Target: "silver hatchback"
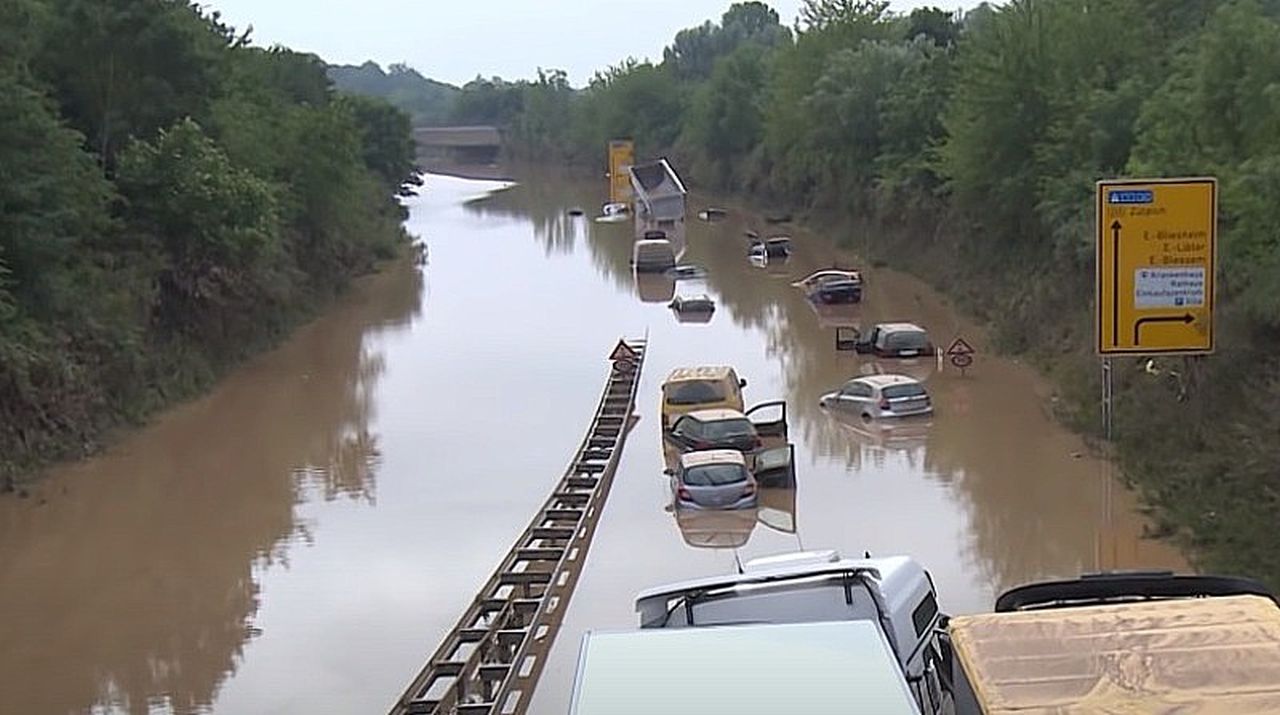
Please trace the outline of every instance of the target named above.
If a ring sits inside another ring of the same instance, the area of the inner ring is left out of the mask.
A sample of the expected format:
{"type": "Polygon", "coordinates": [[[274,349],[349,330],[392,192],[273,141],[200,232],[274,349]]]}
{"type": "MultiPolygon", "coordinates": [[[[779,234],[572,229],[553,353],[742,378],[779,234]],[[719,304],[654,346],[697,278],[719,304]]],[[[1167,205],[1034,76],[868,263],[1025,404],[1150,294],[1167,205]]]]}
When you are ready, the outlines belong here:
{"type": "Polygon", "coordinates": [[[881,374],[856,378],[847,382],[838,390],[822,396],[818,402],[824,407],[848,411],[868,419],[889,418],[931,414],[933,410],[931,399],[923,384],[915,378],[904,375],[881,374]]]}
{"type": "Polygon", "coordinates": [[[679,509],[743,509],[757,506],[757,481],[747,467],[744,455],[737,450],[707,450],[682,454],[679,467],[672,479],[672,488],[675,507],[679,509]]]}

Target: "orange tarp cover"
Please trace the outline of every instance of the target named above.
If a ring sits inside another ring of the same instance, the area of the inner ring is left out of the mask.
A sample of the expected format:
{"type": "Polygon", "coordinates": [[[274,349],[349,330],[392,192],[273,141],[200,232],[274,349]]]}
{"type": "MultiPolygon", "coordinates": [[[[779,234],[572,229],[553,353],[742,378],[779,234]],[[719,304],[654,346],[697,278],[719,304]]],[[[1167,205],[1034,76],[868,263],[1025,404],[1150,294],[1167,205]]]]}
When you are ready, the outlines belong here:
{"type": "Polygon", "coordinates": [[[950,626],[956,653],[986,715],[1069,714],[1141,715],[1158,714],[1201,715],[1280,714],[1280,609],[1270,599],[1254,596],[1234,596],[954,617],[950,626]]]}

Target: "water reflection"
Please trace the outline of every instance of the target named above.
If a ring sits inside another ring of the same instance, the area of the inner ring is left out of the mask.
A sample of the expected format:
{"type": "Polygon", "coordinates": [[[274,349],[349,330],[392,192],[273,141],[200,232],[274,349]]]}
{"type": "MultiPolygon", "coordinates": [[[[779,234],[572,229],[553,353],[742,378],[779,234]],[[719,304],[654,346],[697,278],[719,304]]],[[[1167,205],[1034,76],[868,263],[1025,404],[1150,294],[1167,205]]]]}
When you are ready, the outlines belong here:
{"type": "Polygon", "coordinates": [[[288,563],[291,543],[314,539],[313,527],[298,518],[299,504],[312,499],[374,501],[377,492],[378,436],[369,428],[375,412],[371,392],[385,368],[373,336],[406,325],[421,314],[422,276],[408,263],[363,283],[331,314],[300,331],[284,347],[245,366],[208,397],[179,408],[101,458],[51,474],[30,500],[0,499],[0,656],[0,713],[155,712],[193,713],[206,711],[256,633],[254,619],[259,607],[258,572],[274,563],[288,563]]]}
{"type": "Polygon", "coordinates": [[[757,508],[732,510],[675,510],[675,521],[685,543],[694,548],[729,549],[739,548],[748,542],[757,523],[757,508]]]}
{"type": "Polygon", "coordinates": [[[789,487],[763,487],[758,490],[758,507],[744,509],[722,510],[674,509],[674,520],[685,544],[693,548],[708,549],[736,549],[745,546],[749,541],[757,525],[785,534],[797,534],[796,503],[796,490],[793,485],[789,487]]]}
{"type": "Polygon", "coordinates": [[[634,279],[638,296],[642,302],[669,304],[675,293],[675,279],[673,274],[669,272],[658,273],[650,272],[634,273],[634,279]]]}

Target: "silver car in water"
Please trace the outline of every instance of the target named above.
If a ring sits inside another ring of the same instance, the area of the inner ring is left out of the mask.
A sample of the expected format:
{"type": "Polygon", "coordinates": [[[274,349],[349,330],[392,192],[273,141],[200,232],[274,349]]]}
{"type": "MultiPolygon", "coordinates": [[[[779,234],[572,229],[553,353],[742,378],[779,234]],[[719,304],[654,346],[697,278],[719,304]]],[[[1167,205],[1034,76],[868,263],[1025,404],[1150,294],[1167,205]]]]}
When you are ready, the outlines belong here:
{"type": "Polygon", "coordinates": [[[677,509],[740,509],[751,508],[757,506],[758,490],[756,480],[746,465],[744,454],[736,450],[707,450],[687,453],[681,456],[679,466],[672,478],[673,501],[677,509]]]}
{"type": "Polygon", "coordinates": [[[846,411],[870,419],[890,418],[932,414],[933,410],[931,399],[923,384],[918,380],[907,375],[879,374],[852,379],[843,385],[840,389],[822,396],[818,402],[822,407],[846,411]]]}

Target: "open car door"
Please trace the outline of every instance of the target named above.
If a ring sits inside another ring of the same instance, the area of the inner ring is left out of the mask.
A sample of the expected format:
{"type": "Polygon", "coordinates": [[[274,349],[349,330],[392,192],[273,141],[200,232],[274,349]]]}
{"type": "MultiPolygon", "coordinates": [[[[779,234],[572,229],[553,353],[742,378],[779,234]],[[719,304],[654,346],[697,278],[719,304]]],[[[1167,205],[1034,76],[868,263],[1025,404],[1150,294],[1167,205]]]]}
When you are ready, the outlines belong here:
{"type": "Polygon", "coordinates": [[[757,451],[750,455],[748,462],[749,467],[762,487],[794,487],[795,482],[794,461],[794,445],[789,444],[778,447],[767,447],[757,451]]]}
{"type": "Polygon", "coordinates": [[[779,438],[785,442],[788,433],[787,418],[787,406],[785,400],[775,400],[756,405],[747,410],[744,414],[753,424],[759,435],[764,439],[767,446],[776,441],[768,438],[779,438]]]}

